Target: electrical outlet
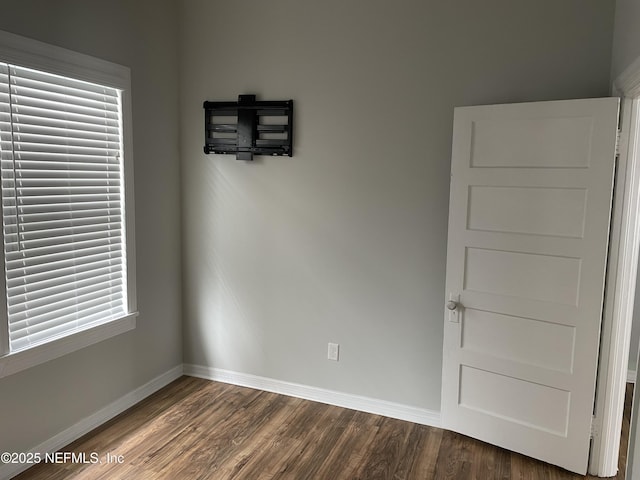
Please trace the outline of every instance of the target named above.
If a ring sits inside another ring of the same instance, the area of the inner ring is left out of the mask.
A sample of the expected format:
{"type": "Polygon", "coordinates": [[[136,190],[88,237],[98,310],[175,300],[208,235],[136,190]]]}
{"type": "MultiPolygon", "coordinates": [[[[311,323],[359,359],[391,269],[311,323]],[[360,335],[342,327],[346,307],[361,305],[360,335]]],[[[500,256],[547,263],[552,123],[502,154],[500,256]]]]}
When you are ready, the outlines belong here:
{"type": "Polygon", "coordinates": [[[327,358],[330,360],[338,361],[339,357],[339,344],[333,343],[328,343],[328,354],[327,358]]]}

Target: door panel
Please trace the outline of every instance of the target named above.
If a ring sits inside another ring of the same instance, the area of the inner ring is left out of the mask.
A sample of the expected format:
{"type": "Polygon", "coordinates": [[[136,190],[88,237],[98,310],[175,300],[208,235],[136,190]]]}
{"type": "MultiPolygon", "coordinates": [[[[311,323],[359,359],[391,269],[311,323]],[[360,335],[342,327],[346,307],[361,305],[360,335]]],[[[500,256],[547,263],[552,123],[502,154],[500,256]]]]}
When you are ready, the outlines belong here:
{"type": "Polygon", "coordinates": [[[542,321],[535,319],[499,314],[465,307],[463,328],[461,330],[461,348],[473,352],[490,355],[510,361],[542,367],[549,369],[570,373],[573,368],[573,353],[575,338],[575,327],[542,321]],[[495,331],[503,332],[501,336],[493,335],[495,331]],[[509,338],[509,342],[504,342],[501,337],[509,338]],[[544,356],[540,355],[540,351],[546,352],[544,356]]]}
{"type": "Polygon", "coordinates": [[[585,189],[553,188],[470,186],[469,194],[468,230],[475,230],[508,233],[517,233],[582,238],[584,231],[584,219],[587,197],[585,189]],[[554,210],[554,215],[547,215],[550,210],[554,210]]]}
{"type": "Polygon", "coordinates": [[[445,317],[442,410],[444,427],[584,474],[587,466],[602,310],[612,194],[618,111],[617,98],[456,108],[454,116],[446,292],[449,303],[445,317]]]}

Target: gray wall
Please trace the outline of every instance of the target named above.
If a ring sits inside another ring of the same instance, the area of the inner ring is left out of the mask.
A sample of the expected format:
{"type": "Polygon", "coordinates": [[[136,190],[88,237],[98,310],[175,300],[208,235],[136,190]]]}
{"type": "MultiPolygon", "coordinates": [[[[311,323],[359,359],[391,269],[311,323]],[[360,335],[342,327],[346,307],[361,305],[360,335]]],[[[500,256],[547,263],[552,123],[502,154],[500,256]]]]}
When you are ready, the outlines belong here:
{"type": "Polygon", "coordinates": [[[638,22],[640,22],[640,3],[636,0],[616,0],[615,17],[615,27],[613,37],[612,62],[611,75],[612,81],[625,70],[634,60],[640,56],[640,28],[638,28],[638,22]]]}
{"type": "Polygon", "coordinates": [[[30,37],[129,66],[132,70],[138,293],[140,316],[135,330],[51,362],[0,380],[0,451],[26,451],[182,362],[180,282],[180,231],[178,137],[177,128],[178,102],[176,5],[173,1],[139,0],[133,2],[126,0],[93,1],[79,0],[1,0],[0,29],[30,37]]]}
{"type": "Polygon", "coordinates": [[[183,0],[181,12],[181,143],[183,219],[184,362],[296,382],[436,410],[440,407],[442,337],[452,118],[454,106],[601,96],[608,95],[614,3],[597,0],[512,0],[400,1],[289,0],[255,1],[183,0]],[[296,115],[295,157],[262,158],[251,164],[203,153],[203,100],[233,100],[242,93],[254,93],[265,99],[295,99],[296,115]],[[342,345],[339,363],[326,360],[327,341],[342,345]]]}

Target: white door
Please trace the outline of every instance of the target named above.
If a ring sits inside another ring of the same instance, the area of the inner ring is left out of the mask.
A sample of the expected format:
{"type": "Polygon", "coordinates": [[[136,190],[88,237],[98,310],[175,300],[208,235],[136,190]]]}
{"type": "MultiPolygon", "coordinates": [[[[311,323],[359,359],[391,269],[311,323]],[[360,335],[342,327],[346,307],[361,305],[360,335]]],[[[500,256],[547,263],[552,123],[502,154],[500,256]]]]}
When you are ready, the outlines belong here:
{"type": "Polygon", "coordinates": [[[445,428],[584,474],[587,468],[594,397],[614,173],[618,110],[618,98],[595,99],[455,108],[454,121],[447,265],[443,368],[442,419],[445,428]]]}

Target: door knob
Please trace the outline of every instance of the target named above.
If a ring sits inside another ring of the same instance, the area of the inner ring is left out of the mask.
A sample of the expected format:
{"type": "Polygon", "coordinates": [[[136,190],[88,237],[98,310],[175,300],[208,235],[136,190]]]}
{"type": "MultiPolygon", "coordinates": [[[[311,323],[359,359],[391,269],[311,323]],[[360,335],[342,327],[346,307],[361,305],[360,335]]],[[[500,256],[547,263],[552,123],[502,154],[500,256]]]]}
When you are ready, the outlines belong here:
{"type": "Polygon", "coordinates": [[[459,303],[460,299],[460,295],[450,292],[448,296],[450,298],[446,304],[446,309],[445,311],[449,321],[455,323],[459,323],[460,319],[459,320],[462,305],[459,303]]]}

